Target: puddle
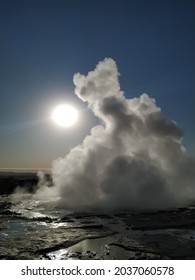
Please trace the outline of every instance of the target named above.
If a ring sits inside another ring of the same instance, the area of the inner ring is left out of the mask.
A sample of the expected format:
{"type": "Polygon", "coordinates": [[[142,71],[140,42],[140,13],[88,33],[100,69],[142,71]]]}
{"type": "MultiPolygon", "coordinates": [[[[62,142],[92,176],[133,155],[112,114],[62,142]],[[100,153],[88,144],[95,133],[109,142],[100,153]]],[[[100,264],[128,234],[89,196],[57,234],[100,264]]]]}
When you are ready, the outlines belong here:
{"type": "Polygon", "coordinates": [[[106,246],[110,241],[110,237],[102,237],[104,238],[90,239],[86,239],[66,249],[61,249],[47,254],[47,256],[51,259],[59,259],[57,260],[64,259],[79,259],[83,256],[87,256],[92,258],[92,257],[104,255],[108,249],[106,246]]]}
{"type": "Polygon", "coordinates": [[[71,252],[82,252],[83,254],[87,254],[89,251],[94,252],[101,253],[104,248],[110,241],[110,237],[103,237],[105,238],[91,239],[86,239],[79,243],[71,247],[71,252]]]}
{"type": "Polygon", "coordinates": [[[0,231],[0,238],[3,237],[7,236],[18,237],[25,236],[32,230],[36,232],[38,230],[45,229],[47,226],[47,224],[45,223],[29,222],[24,220],[18,219],[13,219],[15,220],[11,220],[7,221],[5,228],[0,231]]]}
{"type": "Polygon", "coordinates": [[[68,248],[64,249],[57,250],[47,254],[48,258],[54,260],[54,259],[58,260],[67,259],[71,260],[76,259],[129,259],[133,259],[135,256],[135,252],[131,252],[124,249],[118,246],[114,245],[107,245],[112,242],[111,241],[111,237],[102,237],[104,238],[90,239],[86,239],[68,248]]]}
{"type": "Polygon", "coordinates": [[[19,220],[11,220],[6,223],[6,228],[2,230],[1,229],[0,236],[9,236],[7,235],[17,236],[26,235],[26,234],[28,231],[28,226],[27,222],[19,220]]]}

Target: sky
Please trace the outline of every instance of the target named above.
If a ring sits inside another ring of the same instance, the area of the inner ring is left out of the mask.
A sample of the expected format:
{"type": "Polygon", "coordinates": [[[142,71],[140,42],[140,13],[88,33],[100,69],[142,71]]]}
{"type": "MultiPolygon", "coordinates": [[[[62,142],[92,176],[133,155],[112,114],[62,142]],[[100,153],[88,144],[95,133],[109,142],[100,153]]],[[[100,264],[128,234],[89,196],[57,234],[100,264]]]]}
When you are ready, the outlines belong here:
{"type": "Polygon", "coordinates": [[[195,103],[194,97],[195,83],[195,48],[195,2],[191,0],[147,0],[94,1],[80,0],[33,0],[0,0],[0,28],[2,57],[1,61],[0,110],[0,168],[49,168],[53,160],[68,153],[75,146],[81,143],[92,127],[101,122],[88,107],[74,92],[73,75],[78,72],[85,75],[95,67],[97,63],[107,57],[115,60],[120,74],[120,85],[127,98],[139,97],[142,93],[146,93],[155,100],[165,116],[177,122],[184,132],[183,143],[191,154],[195,154],[193,121],[195,117],[194,111],[195,103]],[[50,119],[51,111],[57,105],[63,103],[71,103],[81,112],[79,121],[74,127],[63,129],[57,126],[50,119]]]}

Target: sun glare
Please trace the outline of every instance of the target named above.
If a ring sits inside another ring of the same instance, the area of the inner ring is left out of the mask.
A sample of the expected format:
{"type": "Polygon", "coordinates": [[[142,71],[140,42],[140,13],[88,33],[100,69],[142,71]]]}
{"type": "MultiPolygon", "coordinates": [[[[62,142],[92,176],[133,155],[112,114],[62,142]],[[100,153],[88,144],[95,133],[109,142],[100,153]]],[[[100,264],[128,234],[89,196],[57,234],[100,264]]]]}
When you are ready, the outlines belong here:
{"type": "Polygon", "coordinates": [[[58,106],[53,110],[52,114],[52,118],[55,123],[60,126],[64,127],[68,127],[72,126],[77,122],[78,118],[78,111],[72,106],[67,104],[63,104],[58,106]]]}

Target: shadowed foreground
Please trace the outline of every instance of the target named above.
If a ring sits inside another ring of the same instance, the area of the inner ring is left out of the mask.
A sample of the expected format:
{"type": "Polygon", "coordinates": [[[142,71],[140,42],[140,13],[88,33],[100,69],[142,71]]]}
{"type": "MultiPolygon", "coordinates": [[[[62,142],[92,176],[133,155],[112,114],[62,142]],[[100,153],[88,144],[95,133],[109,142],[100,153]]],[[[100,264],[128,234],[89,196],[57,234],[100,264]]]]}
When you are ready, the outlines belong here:
{"type": "Polygon", "coordinates": [[[101,213],[80,213],[66,212],[53,208],[52,203],[42,203],[28,199],[13,202],[6,197],[1,197],[0,204],[0,259],[195,259],[195,207],[185,207],[163,211],[139,213],[115,213],[109,214],[101,213]]]}

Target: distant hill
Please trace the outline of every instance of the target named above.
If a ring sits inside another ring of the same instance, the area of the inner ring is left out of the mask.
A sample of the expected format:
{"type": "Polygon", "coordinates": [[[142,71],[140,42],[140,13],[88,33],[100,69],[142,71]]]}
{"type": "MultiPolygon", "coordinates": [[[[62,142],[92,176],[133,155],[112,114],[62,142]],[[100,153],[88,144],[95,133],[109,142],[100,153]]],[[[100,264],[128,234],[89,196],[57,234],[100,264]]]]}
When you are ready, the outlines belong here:
{"type": "MultiPolygon", "coordinates": [[[[36,173],[30,173],[26,172],[22,173],[12,172],[0,172],[0,195],[8,195],[13,193],[18,186],[26,191],[31,193],[35,192],[37,188],[38,178],[36,173]]],[[[49,181],[51,178],[50,174],[45,174],[49,181]]]]}

